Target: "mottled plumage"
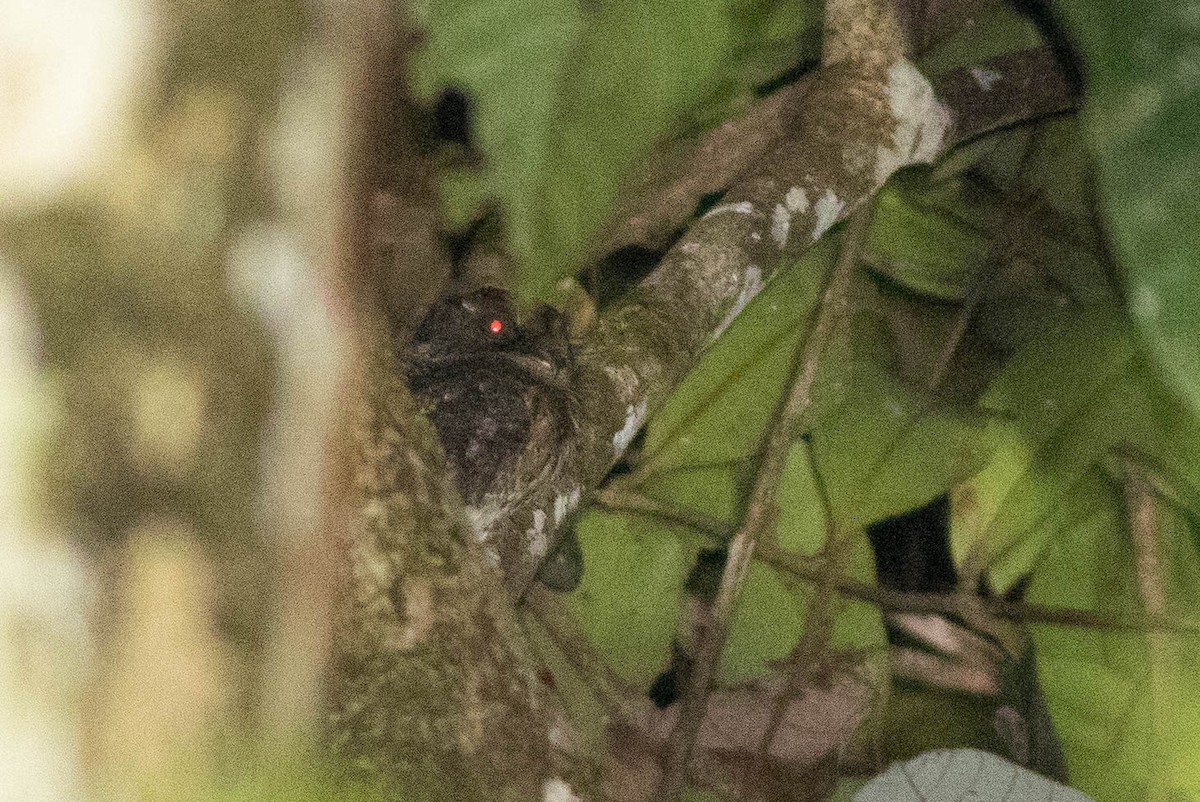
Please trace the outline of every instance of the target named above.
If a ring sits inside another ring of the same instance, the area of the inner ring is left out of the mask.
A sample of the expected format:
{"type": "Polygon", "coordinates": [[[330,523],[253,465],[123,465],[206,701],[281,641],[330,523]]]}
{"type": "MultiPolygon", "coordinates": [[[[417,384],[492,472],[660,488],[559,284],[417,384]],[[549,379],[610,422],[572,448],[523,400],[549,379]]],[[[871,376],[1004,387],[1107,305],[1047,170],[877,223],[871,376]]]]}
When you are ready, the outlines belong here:
{"type": "Polygon", "coordinates": [[[539,306],[524,320],[518,319],[508,292],[488,286],[468,294],[447,298],[435,305],[417,327],[410,350],[408,381],[413,392],[434,423],[466,504],[476,505],[491,491],[503,501],[505,494],[518,495],[526,483],[560,463],[565,449],[572,448],[573,422],[573,360],[564,317],[550,306],[539,306]]]}

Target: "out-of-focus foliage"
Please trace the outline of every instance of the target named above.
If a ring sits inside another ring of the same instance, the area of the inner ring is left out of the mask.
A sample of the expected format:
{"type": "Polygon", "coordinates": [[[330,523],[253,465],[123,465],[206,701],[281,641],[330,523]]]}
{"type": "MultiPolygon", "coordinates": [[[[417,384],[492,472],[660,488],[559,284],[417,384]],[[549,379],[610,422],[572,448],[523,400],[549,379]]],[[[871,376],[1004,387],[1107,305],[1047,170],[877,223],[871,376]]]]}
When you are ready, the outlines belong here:
{"type": "Polygon", "coordinates": [[[1101,197],[1121,261],[1128,270],[1130,308],[1152,352],[1195,411],[1200,409],[1200,267],[1197,255],[1200,248],[1200,130],[1194,122],[1200,117],[1200,7],[1193,2],[1152,0],[1135,7],[1112,0],[1055,0],[1053,6],[1061,12],[1082,53],[1087,81],[1087,103],[1083,116],[1088,141],[1097,156],[1101,197]]]}
{"type": "MultiPolygon", "coordinates": [[[[294,749],[317,716],[320,649],[305,629],[324,616],[322,601],[296,594],[277,604],[295,573],[274,562],[284,542],[298,554],[315,526],[316,476],[340,343],[319,286],[321,253],[339,210],[341,108],[321,88],[338,84],[345,55],[315,45],[313,6],[286,0],[252,3],[49,2],[4,4],[0,81],[5,86],[0,143],[0,280],[32,334],[11,345],[32,368],[0,377],[35,398],[36,441],[3,456],[21,461],[21,478],[1,471],[2,495],[15,494],[30,515],[4,534],[0,627],[6,641],[2,719],[13,726],[21,772],[0,772],[0,798],[78,798],[75,782],[118,797],[161,787],[164,799],[200,798],[215,786],[217,743],[242,751],[274,725],[294,749]]],[[[313,798],[340,797],[330,784],[313,798]]]]}
{"type": "Polygon", "coordinates": [[[450,224],[463,225],[487,203],[497,204],[507,224],[509,246],[518,263],[518,291],[525,299],[547,294],[560,278],[577,270],[591,239],[611,214],[621,186],[635,176],[638,163],[661,138],[689,133],[697,123],[750,98],[753,87],[776,77],[816,51],[821,5],[811,0],[715,0],[654,2],[547,0],[530,3],[507,0],[460,0],[422,4],[418,18],[429,36],[418,65],[417,84],[430,99],[442,88],[455,88],[467,94],[483,166],[450,172],[443,185],[450,224]]]}

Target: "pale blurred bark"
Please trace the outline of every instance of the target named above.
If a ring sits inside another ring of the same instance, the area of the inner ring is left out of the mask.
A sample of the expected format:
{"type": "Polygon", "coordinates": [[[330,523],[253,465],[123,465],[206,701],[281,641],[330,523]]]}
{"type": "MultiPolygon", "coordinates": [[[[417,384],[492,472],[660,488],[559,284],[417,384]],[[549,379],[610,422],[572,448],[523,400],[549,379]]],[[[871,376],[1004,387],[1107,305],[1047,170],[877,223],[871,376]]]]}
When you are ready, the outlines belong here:
{"type": "Polygon", "coordinates": [[[76,715],[82,697],[89,646],[84,603],[86,592],[84,566],[77,553],[62,538],[53,536],[46,526],[33,489],[34,453],[46,430],[39,408],[46,403],[47,387],[38,378],[35,361],[35,330],[9,264],[0,260],[0,794],[33,801],[77,799],[81,796],[80,743],[76,715]]]}
{"type": "Polygon", "coordinates": [[[332,570],[322,530],[328,479],[324,448],[339,409],[338,392],[349,347],[346,310],[334,281],[343,221],[347,120],[358,70],[355,40],[365,12],[361,3],[311,4],[289,0],[269,4],[134,0],[0,1],[0,386],[0,799],[126,798],[149,787],[164,798],[186,798],[264,757],[305,749],[320,730],[332,570]]]}

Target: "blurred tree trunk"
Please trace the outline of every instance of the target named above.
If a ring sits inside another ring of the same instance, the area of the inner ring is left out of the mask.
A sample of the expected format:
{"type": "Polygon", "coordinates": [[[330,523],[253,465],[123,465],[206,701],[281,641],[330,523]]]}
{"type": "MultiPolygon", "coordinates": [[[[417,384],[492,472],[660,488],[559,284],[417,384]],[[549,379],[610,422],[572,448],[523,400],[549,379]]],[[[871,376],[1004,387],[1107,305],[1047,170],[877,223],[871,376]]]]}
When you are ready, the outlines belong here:
{"type": "Polygon", "coordinates": [[[2,798],[57,799],[142,793],[165,799],[204,798],[220,788],[290,781],[310,798],[342,798],[343,779],[304,768],[333,715],[332,743],[373,786],[465,799],[530,798],[564,785],[548,739],[556,714],[532,665],[499,579],[477,555],[434,437],[400,382],[391,339],[444,285],[449,271],[438,241],[432,179],[414,144],[403,70],[410,42],[399,8],[376,2],[227,4],[98,0],[80,10],[69,0],[6,12],[0,69],[39,77],[11,97],[0,144],[0,325],[5,363],[0,458],[7,492],[0,499],[0,538],[6,554],[0,602],[0,737],[23,748],[0,768],[2,798]]]}
{"type": "Polygon", "coordinates": [[[162,798],[191,798],[244,771],[248,762],[303,751],[321,729],[335,565],[324,531],[336,525],[325,446],[336,426],[352,352],[350,301],[338,277],[347,253],[348,149],[364,67],[361,38],[375,10],[366,3],[235,3],[48,0],[44,3],[4,3],[0,33],[0,78],[13,90],[0,98],[0,512],[0,796],[6,799],[73,799],[85,794],[155,789],[162,798]]]}

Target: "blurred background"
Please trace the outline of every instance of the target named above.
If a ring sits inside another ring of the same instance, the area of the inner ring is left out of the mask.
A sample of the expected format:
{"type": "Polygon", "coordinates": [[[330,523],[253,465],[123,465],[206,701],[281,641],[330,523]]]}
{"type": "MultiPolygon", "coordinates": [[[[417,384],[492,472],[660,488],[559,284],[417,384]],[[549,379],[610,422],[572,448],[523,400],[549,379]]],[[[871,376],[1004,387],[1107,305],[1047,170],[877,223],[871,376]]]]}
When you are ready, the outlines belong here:
{"type": "MultiPolygon", "coordinates": [[[[306,752],[319,729],[336,559],[329,544],[350,482],[338,458],[354,366],[353,310],[364,286],[380,287],[393,314],[410,315],[454,277],[485,276],[530,300],[580,303],[583,322],[647,271],[683,225],[720,196],[687,197],[675,223],[647,237],[624,225],[640,209],[677,214],[653,201],[689,163],[705,132],[750,113],[819,62],[822,6],[812,0],[581,0],[414,2],[402,8],[365,0],[0,0],[0,799],[347,798],[306,752]]],[[[966,584],[1095,615],[1074,628],[1032,625],[1042,683],[1077,785],[1102,800],[1180,800],[1200,794],[1200,579],[1200,138],[1200,7],[1196,3],[1069,0],[1051,3],[925,3],[930,21],[918,65],[932,75],[1051,42],[1080,91],[1080,113],[1029,121],[964,145],[932,169],[902,174],[881,193],[847,317],[821,384],[814,427],[782,486],[778,541],[755,561],[729,640],[720,680],[731,685],[776,677],[822,592],[793,568],[825,547],[831,529],[848,536],[846,576],[874,587],[868,525],[945,498],[947,549],[966,584]],[[1184,635],[1147,626],[1147,618],[1177,620],[1184,635]]],[[[644,697],[669,677],[688,605],[735,529],[753,472],[752,457],[837,249],[824,240],[752,304],[658,416],[577,528],[589,570],[564,605],[613,674],[644,697]],[[646,516],[645,499],[690,515],[646,516]]],[[[927,745],[978,743],[964,701],[902,693],[871,733],[880,756],[903,756],[927,745]]],[[[824,647],[886,671],[880,606],[858,599],[837,608],[824,647]]]]}

